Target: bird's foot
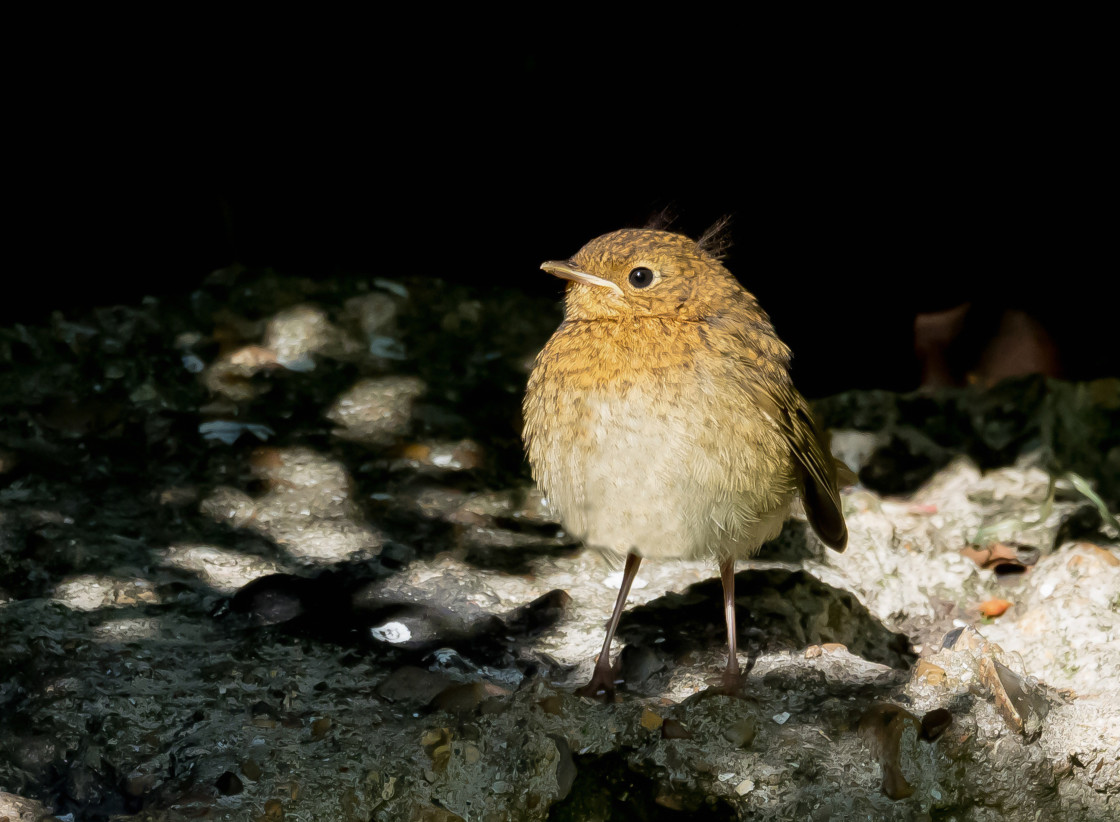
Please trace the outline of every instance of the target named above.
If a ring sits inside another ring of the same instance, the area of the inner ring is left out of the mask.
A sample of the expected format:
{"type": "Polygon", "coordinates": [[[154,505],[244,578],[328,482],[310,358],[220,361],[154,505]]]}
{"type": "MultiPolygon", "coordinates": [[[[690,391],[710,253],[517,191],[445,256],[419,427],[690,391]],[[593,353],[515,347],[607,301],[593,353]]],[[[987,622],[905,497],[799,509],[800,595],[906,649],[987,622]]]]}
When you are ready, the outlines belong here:
{"type": "Polygon", "coordinates": [[[605,665],[596,664],[591,678],[589,682],[575,691],[575,695],[599,700],[605,702],[611,702],[616,701],[616,690],[615,685],[616,673],[609,664],[605,665]]]}
{"type": "Polygon", "coordinates": [[[708,692],[715,694],[734,697],[741,697],[747,681],[747,675],[737,668],[726,670],[718,677],[708,680],[708,692]]]}

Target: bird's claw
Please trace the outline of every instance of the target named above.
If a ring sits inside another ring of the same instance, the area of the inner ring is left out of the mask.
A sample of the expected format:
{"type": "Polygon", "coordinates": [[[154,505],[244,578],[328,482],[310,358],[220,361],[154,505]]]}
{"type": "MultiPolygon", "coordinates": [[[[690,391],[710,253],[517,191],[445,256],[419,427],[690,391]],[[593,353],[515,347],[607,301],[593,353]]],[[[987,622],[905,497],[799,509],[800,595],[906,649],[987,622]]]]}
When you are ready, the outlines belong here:
{"type": "Polygon", "coordinates": [[[616,701],[616,690],[615,685],[616,673],[609,665],[601,666],[597,664],[589,682],[575,691],[576,696],[587,697],[605,702],[611,702],[616,701]]]}
{"type": "Polygon", "coordinates": [[[734,697],[741,697],[747,681],[747,675],[739,670],[725,670],[722,674],[707,681],[709,693],[734,697]]]}

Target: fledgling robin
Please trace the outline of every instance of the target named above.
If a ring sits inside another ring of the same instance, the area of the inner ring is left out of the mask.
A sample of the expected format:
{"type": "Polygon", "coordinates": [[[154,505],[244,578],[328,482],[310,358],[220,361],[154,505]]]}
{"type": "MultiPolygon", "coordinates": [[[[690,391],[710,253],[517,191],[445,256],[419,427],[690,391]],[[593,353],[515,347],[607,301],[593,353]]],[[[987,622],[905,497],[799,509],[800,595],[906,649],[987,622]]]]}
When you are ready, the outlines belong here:
{"type": "Polygon", "coordinates": [[[622,583],[592,679],[577,694],[613,696],[614,678],[608,652],[641,558],[712,558],[720,565],[729,648],[724,687],[734,691],[740,682],[734,609],[734,562],[749,557],[781,531],[795,496],[800,496],[812,528],[827,546],[842,552],[848,538],[837,485],[837,467],[804,399],[793,386],[788,371],[790,351],[776,336],[767,314],[707,247],[709,236],[697,242],[679,234],[649,228],[611,232],[588,243],[571,260],[546,262],[540,268],[567,281],[564,319],[536,359],[524,400],[524,437],[533,474],[571,534],[607,554],[626,558],[622,583]]]}

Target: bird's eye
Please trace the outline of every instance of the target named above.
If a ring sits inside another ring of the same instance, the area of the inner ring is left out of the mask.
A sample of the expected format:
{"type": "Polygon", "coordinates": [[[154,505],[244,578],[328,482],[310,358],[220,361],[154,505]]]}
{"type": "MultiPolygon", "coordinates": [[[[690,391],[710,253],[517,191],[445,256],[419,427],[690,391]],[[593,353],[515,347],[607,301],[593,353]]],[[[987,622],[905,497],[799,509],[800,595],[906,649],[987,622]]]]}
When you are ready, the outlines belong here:
{"type": "Polygon", "coordinates": [[[638,267],[629,272],[629,282],[633,287],[641,289],[647,287],[653,282],[654,276],[652,270],[646,267],[638,267]]]}

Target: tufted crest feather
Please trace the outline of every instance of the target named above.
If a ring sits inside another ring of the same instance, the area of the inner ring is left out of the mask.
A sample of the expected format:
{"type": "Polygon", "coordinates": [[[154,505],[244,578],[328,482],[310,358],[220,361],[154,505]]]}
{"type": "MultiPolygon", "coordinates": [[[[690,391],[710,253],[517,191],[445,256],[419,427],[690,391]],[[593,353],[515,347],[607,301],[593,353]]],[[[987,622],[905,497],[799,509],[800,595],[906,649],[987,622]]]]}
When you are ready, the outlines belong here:
{"type": "Polygon", "coordinates": [[[712,257],[721,261],[725,259],[733,242],[730,229],[732,221],[731,215],[724,215],[709,227],[701,236],[697,242],[698,247],[712,257]]]}
{"type": "Polygon", "coordinates": [[[658,211],[650,215],[650,216],[643,227],[651,230],[666,231],[670,230],[677,219],[678,215],[675,209],[672,205],[666,205],[658,211]]]}

